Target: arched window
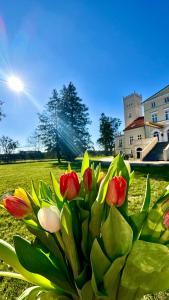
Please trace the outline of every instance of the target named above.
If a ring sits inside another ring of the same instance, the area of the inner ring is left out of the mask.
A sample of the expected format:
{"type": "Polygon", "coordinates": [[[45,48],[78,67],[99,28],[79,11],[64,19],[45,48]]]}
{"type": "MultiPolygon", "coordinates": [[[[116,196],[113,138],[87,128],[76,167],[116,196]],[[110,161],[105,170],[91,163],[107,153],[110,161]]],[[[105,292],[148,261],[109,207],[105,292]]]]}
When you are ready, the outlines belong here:
{"type": "Polygon", "coordinates": [[[159,140],[159,132],[157,131],[155,132],[154,132],[153,136],[158,138],[158,142],[159,140]]]}

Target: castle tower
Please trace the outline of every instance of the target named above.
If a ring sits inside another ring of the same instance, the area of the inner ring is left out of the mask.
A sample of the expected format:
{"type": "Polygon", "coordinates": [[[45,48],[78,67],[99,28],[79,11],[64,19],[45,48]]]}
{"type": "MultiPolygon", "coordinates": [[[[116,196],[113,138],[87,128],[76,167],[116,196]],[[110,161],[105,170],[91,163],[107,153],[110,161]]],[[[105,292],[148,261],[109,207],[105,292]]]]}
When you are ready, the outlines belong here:
{"type": "Polygon", "coordinates": [[[123,97],[124,110],[124,114],[125,126],[126,127],[136,119],[142,116],[142,108],[141,104],[142,100],[142,96],[135,92],[125,97],[123,97]]]}

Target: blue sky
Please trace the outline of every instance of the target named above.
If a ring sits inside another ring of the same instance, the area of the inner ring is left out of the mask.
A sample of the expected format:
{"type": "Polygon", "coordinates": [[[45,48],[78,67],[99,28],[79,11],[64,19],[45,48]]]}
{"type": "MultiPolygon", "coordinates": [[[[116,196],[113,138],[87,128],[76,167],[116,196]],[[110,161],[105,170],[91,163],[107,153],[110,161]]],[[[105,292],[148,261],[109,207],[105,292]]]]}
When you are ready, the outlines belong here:
{"type": "Polygon", "coordinates": [[[6,0],[0,2],[0,75],[2,79],[13,73],[19,75],[25,82],[29,95],[17,95],[10,91],[4,83],[0,83],[0,98],[5,102],[4,107],[6,117],[0,124],[0,135],[4,134],[17,139],[25,145],[28,137],[33,131],[38,121],[37,114],[50,97],[53,88],[59,89],[70,81],[75,84],[80,95],[89,108],[92,123],[90,130],[94,141],[98,138],[99,125],[98,120],[101,112],[113,117],[123,118],[122,97],[134,91],[142,94],[144,99],[165,86],[169,83],[169,19],[168,15],[169,7],[169,0],[148,0],[114,1],[86,0],[6,0]]]}

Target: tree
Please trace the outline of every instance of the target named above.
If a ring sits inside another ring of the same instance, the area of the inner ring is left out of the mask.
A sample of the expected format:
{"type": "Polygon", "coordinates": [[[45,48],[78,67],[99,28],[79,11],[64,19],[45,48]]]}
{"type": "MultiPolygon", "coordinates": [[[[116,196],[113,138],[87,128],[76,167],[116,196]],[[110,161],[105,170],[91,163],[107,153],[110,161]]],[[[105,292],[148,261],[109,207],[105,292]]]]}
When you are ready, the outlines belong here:
{"type": "Polygon", "coordinates": [[[42,147],[41,142],[40,135],[37,129],[36,128],[32,135],[31,134],[28,138],[28,143],[34,150],[35,151],[40,151],[42,147]]]}
{"type": "Polygon", "coordinates": [[[100,146],[103,147],[106,156],[112,154],[114,147],[114,145],[115,137],[118,131],[119,126],[121,125],[121,121],[117,118],[114,118],[106,116],[104,113],[102,113],[100,119],[100,137],[97,141],[100,146]]]}
{"type": "Polygon", "coordinates": [[[17,148],[19,144],[18,141],[14,141],[14,140],[7,136],[2,136],[0,139],[0,145],[2,149],[3,153],[5,156],[5,160],[8,161],[10,160],[11,156],[11,155],[16,148],[17,148]]]}
{"type": "Polygon", "coordinates": [[[60,162],[61,156],[61,149],[59,135],[59,131],[60,125],[58,121],[59,115],[59,109],[60,99],[59,97],[56,89],[54,89],[52,93],[52,96],[46,105],[44,110],[41,114],[37,115],[39,116],[39,124],[37,130],[39,134],[39,136],[47,151],[54,154],[58,159],[59,163],[60,162]]]}
{"type": "Polygon", "coordinates": [[[52,96],[49,101],[46,105],[44,111],[39,116],[39,120],[38,131],[40,135],[42,141],[47,151],[53,153],[58,159],[60,162],[61,157],[71,160],[78,155],[80,155],[91,145],[90,135],[88,131],[88,126],[90,123],[88,109],[85,104],[82,103],[82,99],[78,97],[75,86],[71,82],[67,87],[63,85],[63,87],[59,94],[56,90],[53,90],[52,96]]]}
{"type": "Polygon", "coordinates": [[[70,160],[79,155],[82,155],[86,149],[90,149],[92,144],[91,140],[91,136],[90,136],[88,127],[91,123],[87,106],[83,103],[81,98],[77,94],[76,87],[70,82],[68,86],[63,86],[63,89],[61,90],[60,113],[60,120],[62,124],[61,129],[61,136],[64,153],[70,160]]]}
{"type": "Polygon", "coordinates": [[[3,103],[4,102],[0,101],[0,122],[4,116],[5,118],[5,115],[2,110],[2,107],[3,103]]]}

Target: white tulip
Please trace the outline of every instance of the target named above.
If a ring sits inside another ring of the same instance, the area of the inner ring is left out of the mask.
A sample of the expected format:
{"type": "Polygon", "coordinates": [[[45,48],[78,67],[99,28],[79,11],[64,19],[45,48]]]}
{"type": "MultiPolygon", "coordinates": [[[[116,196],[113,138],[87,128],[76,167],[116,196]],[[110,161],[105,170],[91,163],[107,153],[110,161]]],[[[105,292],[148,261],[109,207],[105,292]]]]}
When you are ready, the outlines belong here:
{"type": "Polygon", "coordinates": [[[41,208],[38,212],[38,219],[40,224],[42,228],[51,233],[54,233],[60,230],[61,226],[60,221],[60,213],[57,207],[53,206],[49,206],[51,207],[45,207],[41,208]]]}

